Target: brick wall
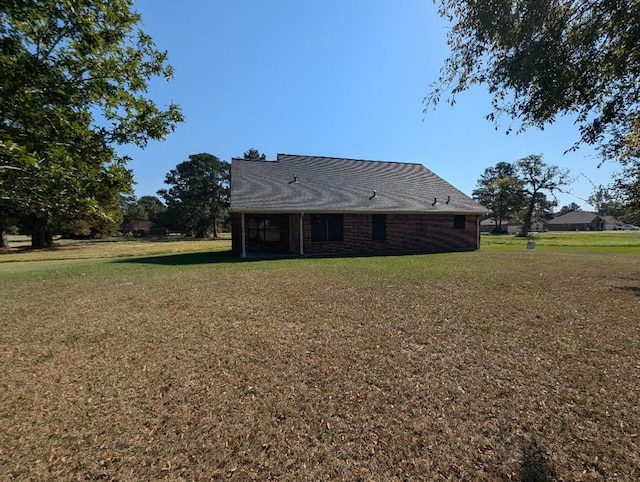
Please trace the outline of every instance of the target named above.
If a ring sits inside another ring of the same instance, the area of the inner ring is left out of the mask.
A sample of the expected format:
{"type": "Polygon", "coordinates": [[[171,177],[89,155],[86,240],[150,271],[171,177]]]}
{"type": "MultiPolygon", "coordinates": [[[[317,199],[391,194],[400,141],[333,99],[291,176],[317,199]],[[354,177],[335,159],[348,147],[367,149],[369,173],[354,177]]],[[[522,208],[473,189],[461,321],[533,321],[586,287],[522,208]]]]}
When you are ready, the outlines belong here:
{"type": "Polygon", "coordinates": [[[382,241],[372,241],[372,227],[371,214],[344,214],[344,236],[342,242],[312,242],[310,234],[310,223],[308,215],[304,219],[304,254],[376,254],[468,250],[477,249],[477,216],[466,216],[465,229],[453,229],[453,215],[390,214],[386,215],[386,239],[382,241]]]}
{"type": "MultiPolygon", "coordinates": [[[[304,243],[304,255],[339,254],[351,255],[362,254],[378,254],[445,251],[474,250],[478,247],[477,216],[467,215],[464,229],[454,229],[454,215],[404,214],[386,214],[386,239],[381,241],[372,241],[372,218],[370,214],[344,214],[343,242],[311,242],[311,234],[310,217],[306,214],[303,219],[304,243]]],[[[241,251],[241,228],[240,215],[235,213],[231,217],[233,244],[233,250],[241,251]]],[[[299,238],[299,215],[295,215],[290,225],[293,231],[294,253],[300,253],[299,238]]],[[[247,244],[247,252],[273,252],[262,246],[247,244]]],[[[288,227],[281,235],[284,241],[289,239],[288,227]]],[[[290,252],[287,246],[282,243],[280,248],[285,252],[290,252]]]]}

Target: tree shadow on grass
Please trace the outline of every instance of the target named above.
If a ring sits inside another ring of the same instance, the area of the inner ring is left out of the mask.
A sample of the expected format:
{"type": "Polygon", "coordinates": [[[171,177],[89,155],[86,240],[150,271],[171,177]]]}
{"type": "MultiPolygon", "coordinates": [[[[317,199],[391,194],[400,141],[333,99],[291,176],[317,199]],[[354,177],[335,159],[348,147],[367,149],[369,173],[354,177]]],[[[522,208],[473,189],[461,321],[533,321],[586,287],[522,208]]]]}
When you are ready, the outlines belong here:
{"type": "Polygon", "coordinates": [[[153,256],[129,258],[116,260],[117,263],[146,264],[172,266],[201,265],[202,264],[233,263],[242,261],[236,252],[230,251],[209,252],[181,253],[153,256]]]}
{"type": "Polygon", "coordinates": [[[618,287],[617,289],[622,291],[626,291],[636,295],[640,297],[640,287],[634,286],[621,286],[623,287],[618,287]]]}
{"type": "Polygon", "coordinates": [[[535,441],[532,441],[523,448],[523,461],[521,465],[517,480],[525,482],[545,482],[557,480],[557,475],[550,463],[546,452],[539,448],[535,441]]]}
{"type": "MultiPolygon", "coordinates": [[[[260,262],[290,259],[339,259],[411,256],[427,254],[435,254],[440,251],[413,252],[401,253],[375,253],[353,254],[332,254],[300,256],[296,254],[284,253],[247,253],[246,257],[241,258],[239,253],[229,250],[222,251],[187,253],[181,253],[140,257],[125,258],[114,261],[120,263],[145,264],[168,265],[189,265],[223,263],[250,262],[260,262]]],[[[449,253],[450,251],[441,251],[449,253]]]]}

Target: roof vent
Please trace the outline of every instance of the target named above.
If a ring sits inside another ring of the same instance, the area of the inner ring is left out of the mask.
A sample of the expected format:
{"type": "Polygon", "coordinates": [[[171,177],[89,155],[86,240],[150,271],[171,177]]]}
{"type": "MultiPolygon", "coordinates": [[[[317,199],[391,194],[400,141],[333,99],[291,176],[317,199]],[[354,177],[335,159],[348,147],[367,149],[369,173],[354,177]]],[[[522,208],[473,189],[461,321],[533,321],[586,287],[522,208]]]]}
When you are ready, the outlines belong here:
{"type": "Polygon", "coordinates": [[[377,193],[377,189],[376,191],[374,188],[372,196],[369,197],[369,200],[371,200],[376,197],[377,193]]]}
{"type": "Polygon", "coordinates": [[[435,206],[437,203],[437,199],[435,196],[432,204],[432,206],[435,206]]]}
{"type": "Polygon", "coordinates": [[[450,202],[450,196],[447,196],[447,199],[446,204],[449,204],[450,202]]]}
{"type": "Polygon", "coordinates": [[[290,180],[288,184],[296,183],[297,181],[297,176],[294,175],[293,179],[291,182],[290,180]]]}

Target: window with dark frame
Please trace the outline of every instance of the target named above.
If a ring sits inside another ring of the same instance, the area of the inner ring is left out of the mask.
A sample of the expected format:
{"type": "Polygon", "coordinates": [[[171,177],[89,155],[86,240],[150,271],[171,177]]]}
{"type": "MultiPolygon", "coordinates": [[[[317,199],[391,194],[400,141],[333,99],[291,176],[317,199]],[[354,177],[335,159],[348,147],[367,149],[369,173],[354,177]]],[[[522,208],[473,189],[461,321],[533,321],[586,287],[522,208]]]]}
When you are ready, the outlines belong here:
{"type": "Polygon", "coordinates": [[[343,214],[313,214],[311,217],[311,241],[318,242],[335,241],[339,242],[343,241],[343,214]]]}
{"type": "Polygon", "coordinates": [[[278,222],[275,218],[264,216],[252,216],[247,219],[248,240],[251,240],[265,242],[280,242],[280,230],[278,222]]]}
{"type": "Polygon", "coordinates": [[[466,216],[464,215],[454,215],[453,220],[453,228],[456,229],[465,229],[466,225],[466,216]]]}
{"type": "Polygon", "coordinates": [[[382,214],[372,214],[372,239],[375,241],[382,241],[386,240],[386,215],[382,214]]]}

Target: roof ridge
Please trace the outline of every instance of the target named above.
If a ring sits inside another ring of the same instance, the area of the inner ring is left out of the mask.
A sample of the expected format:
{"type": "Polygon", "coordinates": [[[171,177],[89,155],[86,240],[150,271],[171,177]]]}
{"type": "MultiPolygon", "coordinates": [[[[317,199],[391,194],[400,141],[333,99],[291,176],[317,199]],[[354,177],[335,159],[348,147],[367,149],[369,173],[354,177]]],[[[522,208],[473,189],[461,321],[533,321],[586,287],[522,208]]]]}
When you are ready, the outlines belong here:
{"type": "Polygon", "coordinates": [[[247,159],[243,157],[232,157],[231,159],[232,163],[234,161],[242,161],[253,162],[251,161],[260,162],[278,162],[276,161],[270,161],[266,159],[247,159]]]}
{"type": "Polygon", "coordinates": [[[390,161],[388,160],[361,159],[330,156],[322,156],[299,154],[277,153],[277,161],[279,161],[281,156],[297,157],[301,157],[321,159],[328,159],[350,161],[360,162],[383,163],[393,164],[412,165],[421,166],[426,168],[423,163],[417,162],[390,161]]]}

